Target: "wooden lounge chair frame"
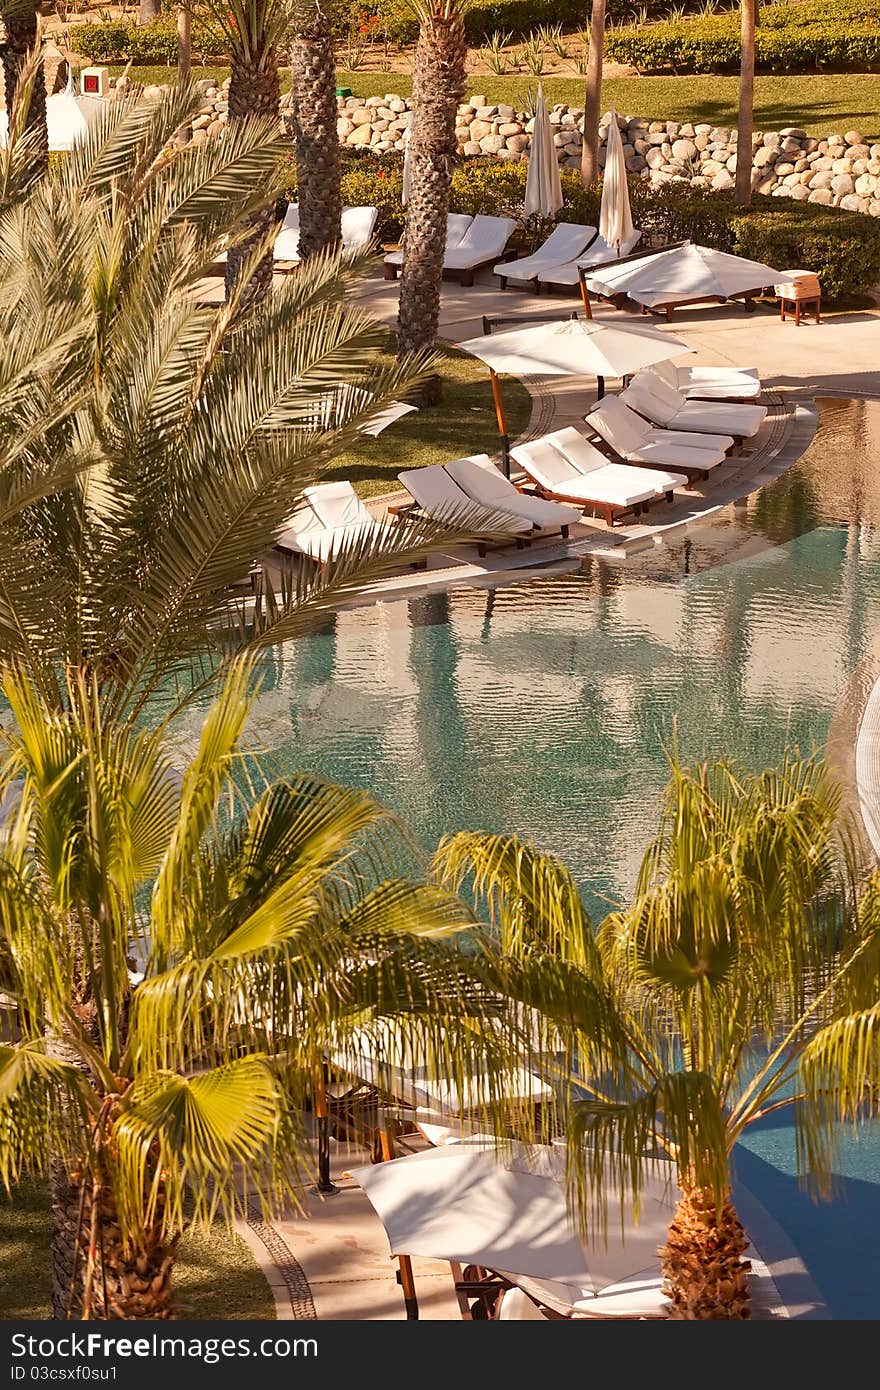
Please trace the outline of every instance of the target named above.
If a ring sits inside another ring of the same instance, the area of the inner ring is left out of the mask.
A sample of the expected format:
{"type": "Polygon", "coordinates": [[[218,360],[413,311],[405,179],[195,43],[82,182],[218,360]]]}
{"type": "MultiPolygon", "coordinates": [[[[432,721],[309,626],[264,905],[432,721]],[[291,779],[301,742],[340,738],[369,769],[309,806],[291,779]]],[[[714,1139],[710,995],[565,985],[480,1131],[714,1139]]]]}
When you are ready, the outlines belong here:
{"type": "MultiPolygon", "coordinates": [[[[587,439],[608,459],[609,463],[620,462],[628,466],[655,470],[659,465],[649,460],[638,460],[610,454],[607,451],[613,447],[590,424],[590,418],[588,414],[583,420],[588,427],[587,439]]],[[[675,466],[669,465],[670,469],[684,475],[687,479],[687,489],[693,487],[696,482],[709,480],[710,470],[701,468],[676,461],[675,466]]],[[[636,414],[635,407],[629,406],[636,414]]]]}
{"type": "MultiPolygon", "coordinates": [[[[432,518],[421,508],[419,503],[414,499],[409,502],[390,505],[387,509],[388,515],[396,519],[409,514],[420,515],[428,519],[432,518]]],[[[511,540],[515,541],[517,549],[523,549],[531,545],[531,537],[518,534],[495,544],[492,548],[503,548],[509,544],[511,540]]],[[[489,543],[477,540],[476,545],[479,557],[484,558],[488,553],[489,543]]]]}

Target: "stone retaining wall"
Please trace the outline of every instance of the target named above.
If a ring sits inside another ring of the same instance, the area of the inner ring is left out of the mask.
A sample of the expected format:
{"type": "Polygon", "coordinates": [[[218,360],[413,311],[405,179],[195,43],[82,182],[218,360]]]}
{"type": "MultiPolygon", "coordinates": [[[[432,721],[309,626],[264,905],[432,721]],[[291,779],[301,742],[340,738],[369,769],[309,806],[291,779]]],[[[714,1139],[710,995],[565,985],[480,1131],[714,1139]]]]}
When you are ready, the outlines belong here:
{"type": "MultiPolygon", "coordinates": [[[[857,130],[815,138],[794,127],[775,132],[754,132],[752,186],[759,193],[845,208],[880,217],[880,143],[867,143],[857,130]]],[[[628,168],[632,174],[657,184],[676,180],[717,191],[732,189],[736,164],[737,131],[704,123],[665,122],[618,116],[628,168]]],[[[458,151],[465,156],[488,155],[517,161],[526,157],[534,122],[529,114],[509,106],[490,104],[479,94],[458,107],[456,131],[458,151]]],[[[385,97],[339,98],[338,132],[343,146],[379,154],[404,149],[410,102],[390,92],[385,97]]],[[[583,109],[557,104],[549,110],[560,166],[575,169],[580,167],[583,109]]],[[[216,132],[228,118],[228,82],[219,87],[203,82],[204,105],[194,124],[194,139],[200,142],[216,132]]],[[[604,163],[609,114],[600,124],[600,163],[604,163]]]]}

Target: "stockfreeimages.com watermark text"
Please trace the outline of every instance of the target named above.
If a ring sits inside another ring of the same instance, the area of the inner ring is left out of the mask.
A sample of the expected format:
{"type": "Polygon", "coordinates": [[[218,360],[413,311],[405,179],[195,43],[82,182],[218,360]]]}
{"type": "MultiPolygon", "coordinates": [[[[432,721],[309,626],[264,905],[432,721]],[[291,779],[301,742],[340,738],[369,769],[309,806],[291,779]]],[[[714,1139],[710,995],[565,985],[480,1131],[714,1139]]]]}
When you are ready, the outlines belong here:
{"type": "Polygon", "coordinates": [[[119,1336],[98,1332],[66,1332],[58,1335],[35,1335],[15,1332],[11,1338],[11,1379],[85,1379],[98,1378],[99,1367],[82,1363],[116,1359],[199,1361],[207,1365],[215,1365],[225,1360],[244,1359],[282,1359],[318,1356],[318,1344],[315,1338],[259,1337],[166,1336],[156,1332],[141,1336],[119,1336]],[[58,1360],[75,1360],[81,1364],[69,1368],[70,1375],[42,1375],[46,1362],[58,1360]]]}

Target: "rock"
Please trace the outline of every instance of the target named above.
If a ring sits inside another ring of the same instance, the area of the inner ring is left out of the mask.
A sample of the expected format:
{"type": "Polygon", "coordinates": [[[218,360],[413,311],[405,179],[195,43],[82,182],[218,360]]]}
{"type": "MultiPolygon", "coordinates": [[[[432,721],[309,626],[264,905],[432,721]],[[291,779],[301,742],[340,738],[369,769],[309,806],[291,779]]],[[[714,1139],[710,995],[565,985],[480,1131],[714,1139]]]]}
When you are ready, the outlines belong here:
{"type": "Polygon", "coordinates": [[[660,147],[667,143],[666,135],[665,131],[652,131],[648,136],[648,142],[650,145],[660,147]]]}
{"type": "Polygon", "coordinates": [[[479,119],[484,120],[492,120],[497,114],[497,107],[493,105],[483,105],[485,106],[476,108],[476,114],[479,119]]]}
{"type": "Polygon", "coordinates": [[[810,190],[808,194],[808,202],[827,206],[832,204],[833,196],[829,189],[823,187],[810,190]]]}
{"type": "Polygon", "coordinates": [[[867,159],[871,157],[870,147],[862,141],[856,143],[848,144],[847,152],[847,156],[853,159],[867,159]]]}
{"type": "Polygon", "coordinates": [[[802,184],[795,184],[790,187],[789,196],[796,201],[808,201],[809,197],[808,189],[802,184]]]}
{"type": "Polygon", "coordinates": [[[869,215],[876,217],[880,216],[880,201],[876,200],[872,200],[869,204],[868,211],[869,215]]]}
{"type": "Polygon", "coordinates": [[[812,162],[812,167],[817,170],[826,171],[833,171],[834,160],[829,155],[824,155],[812,162]]]}
{"type": "Polygon", "coordinates": [[[761,146],[755,151],[753,162],[755,167],[760,168],[774,164],[777,153],[776,149],[771,147],[761,146]]]}
{"type": "Polygon", "coordinates": [[[206,142],[208,138],[207,132],[204,128],[193,131],[191,143],[195,145],[201,144],[206,142]]]}
{"type": "Polygon", "coordinates": [[[508,122],[513,121],[516,115],[515,109],[512,106],[499,104],[497,108],[497,113],[500,120],[508,122]]]}
{"type": "Polygon", "coordinates": [[[497,154],[504,144],[503,136],[490,134],[483,137],[479,142],[481,151],[486,154],[497,154]]]}
{"type": "Polygon", "coordinates": [[[838,134],[832,134],[826,137],[826,141],[829,148],[834,147],[845,147],[845,139],[838,134]]]}
{"type": "Polygon", "coordinates": [[[782,138],[777,132],[767,132],[763,138],[763,143],[765,147],[775,149],[781,144],[782,138]]]}
{"type": "Polygon", "coordinates": [[[659,169],[664,164],[664,158],[661,151],[658,147],[649,147],[647,153],[644,157],[647,167],[654,169],[659,169]]]}
{"type": "Polygon", "coordinates": [[[832,191],[839,196],[850,194],[854,191],[854,182],[851,175],[846,173],[841,173],[833,175],[830,186],[832,191]]]}
{"type": "Polygon", "coordinates": [[[491,133],[491,123],[480,119],[474,119],[469,126],[470,139],[478,141],[491,133]]]}
{"type": "Polygon", "coordinates": [[[802,140],[806,139],[806,132],[797,128],[784,128],[779,132],[782,137],[790,137],[798,140],[802,140]]]}
{"type": "Polygon", "coordinates": [[[771,194],[773,192],[775,184],[775,178],[771,176],[760,180],[757,184],[755,191],[764,196],[771,194]]]}
{"type": "MultiPolygon", "coordinates": [[[[388,105],[393,112],[400,113],[405,113],[407,110],[406,102],[401,98],[396,96],[391,96],[388,100],[388,105]]],[[[459,106],[459,113],[471,109],[468,107],[463,107],[459,106]]]]}
{"type": "Polygon", "coordinates": [[[519,134],[508,137],[507,144],[507,148],[512,152],[516,154],[520,153],[528,149],[530,141],[525,134],[519,134]]]}
{"type": "Polygon", "coordinates": [[[625,160],[627,170],[633,173],[640,173],[647,168],[646,158],[640,153],[636,153],[625,160]]]}
{"type": "Polygon", "coordinates": [[[362,146],[370,143],[371,135],[371,130],[369,124],[362,124],[353,128],[346,138],[346,144],[349,146],[362,146]]]}
{"type": "Polygon", "coordinates": [[[843,139],[847,145],[860,145],[864,143],[864,138],[862,134],[854,130],[852,130],[845,133],[843,139]]]}
{"type": "Polygon", "coordinates": [[[686,159],[693,159],[699,154],[697,147],[693,140],[685,138],[679,138],[674,140],[671,147],[673,156],[677,160],[682,161],[686,159]]]}
{"type": "Polygon", "coordinates": [[[809,186],[811,189],[823,191],[830,191],[833,175],[828,171],[824,170],[811,175],[809,186]]]}
{"type": "Polygon", "coordinates": [[[795,167],[792,163],[780,162],[775,165],[775,173],[778,178],[782,178],[795,172],[795,167]]]}
{"type": "Polygon", "coordinates": [[[723,169],[712,179],[711,186],[714,191],[726,191],[730,189],[734,186],[734,180],[730,172],[726,169],[723,169]]]}
{"type": "Polygon", "coordinates": [[[463,147],[463,153],[467,156],[478,156],[481,152],[480,144],[471,139],[466,142],[463,147]]]}
{"type": "Polygon", "coordinates": [[[832,169],[835,174],[839,174],[850,173],[852,168],[852,162],[847,158],[842,158],[833,160],[832,169]]]}
{"type": "Polygon", "coordinates": [[[870,195],[876,192],[878,185],[877,176],[863,172],[855,181],[855,192],[862,196],[870,195]]]}
{"type": "Polygon", "coordinates": [[[677,138],[681,131],[681,127],[679,123],[675,122],[668,122],[666,128],[671,141],[677,138]]]}
{"type": "Polygon", "coordinates": [[[709,145],[709,137],[708,133],[697,130],[694,137],[694,142],[698,149],[698,150],[703,151],[707,149],[709,145]]]}
{"type": "Polygon", "coordinates": [[[780,147],[784,151],[790,153],[797,152],[799,153],[801,148],[800,143],[798,140],[788,137],[783,140],[780,147]]]}
{"type": "Polygon", "coordinates": [[[205,130],[211,123],[211,116],[206,114],[202,114],[195,117],[192,123],[193,130],[205,130]]]}
{"type": "Polygon", "coordinates": [[[717,143],[727,145],[730,140],[730,131],[726,128],[712,128],[710,132],[710,141],[717,143]]]}
{"type": "Polygon", "coordinates": [[[794,166],[795,172],[801,173],[809,169],[810,165],[808,159],[802,158],[796,161],[794,166]]]}
{"type": "Polygon", "coordinates": [[[522,127],[519,123],[513,122],[500,124],[497,129],[498,134],[506,138],[512,136],[521,135],[523,131],[522,127]]]}
{"type": "Polygon", "coordinates": [[[354,126],[370,125],[373,119],[373,112],[366,108],[360,108],[352,111],[350,118],[354,126]]]}
{"type": "Polygon", "coordinates": [[[209,138],[213,138],[219,134],[222,128],[221,120],[218,117],[212,121],[210,125],[207,128],[207,134],[209,138]]]}
{"type": "Polygon", "coordinates": [[[706,159],[701,163],[700,170],[704,176],[712,178],[724,171],[725,167],[723,163],[714,159],[706,159]]]}
{"type": "Polygon", "coordinates": [[[367,108],[379,108],[383,103],[385,98],[378,96],[371,96],[366,99],[365,104],[367,108]]]}
{"type": "Polygon", "coordinates": [[[839,205],[842,209],[850,211],[860,211],[860,199],[855,194],[848,194],[840,199],[839,205]]]}
{"type": "Polygon", "coordinates": [[[486,107],[486,97],[483,95],[475,95],[470,98],[470,105],[472,109],[479,110],[486,107]]]}

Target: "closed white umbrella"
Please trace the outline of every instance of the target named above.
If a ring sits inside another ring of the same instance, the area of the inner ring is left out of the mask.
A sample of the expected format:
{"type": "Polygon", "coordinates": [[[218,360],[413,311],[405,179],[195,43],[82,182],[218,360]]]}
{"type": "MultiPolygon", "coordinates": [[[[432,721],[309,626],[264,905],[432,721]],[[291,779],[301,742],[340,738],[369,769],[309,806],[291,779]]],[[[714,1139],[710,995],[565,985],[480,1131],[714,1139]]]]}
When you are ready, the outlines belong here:
{"type": "Polygon", "coordinates": [[[606,267],[585,277],[587,287],[600,294],[624,294],[649,308],[668,304],[728,298],[754,292],[785,279],[785,274],[764,264],[688,242],[665,251],[606,267]]]}
{"type": "Polygon", "coordinates": [[[525,215],[552,216],[562,208],[564,203],[552,127],[550,123],[541,83],[539,83],[537,101],[529,157],[524,203],[525,215]]]}
{"type": "Polygon", "coordinates": [[[608,246],[615,246],[619,256],[621,243],[631,236],[634,230],[631,212],[624,150],[616,113],[612,106],[608,131],[600,210],[599,231],[608,246]]]}
{"type": "Polygon", "coordinates": [[[663,1245],[677,1196],[668,1165],[662,1164],[640,1196],[638,1222],[630,1203],[621,1206],[618,1195],[609,1194],[607,1231],[584,1243],[566,1205],[563,1150],[555,1148],[514,1144],[497,1153],[491,1141],[467,1140],[460,1143],[352,1171],[386,1229],[392,1255],[417,1256],[475,1265],[538,1282],[550,1302],[570,1310],[575,1301],[596,1298],[603,1290],[634,1279],[653,1286],[653,1300],[659,1278],[658,1246],[663,1245]]]}

